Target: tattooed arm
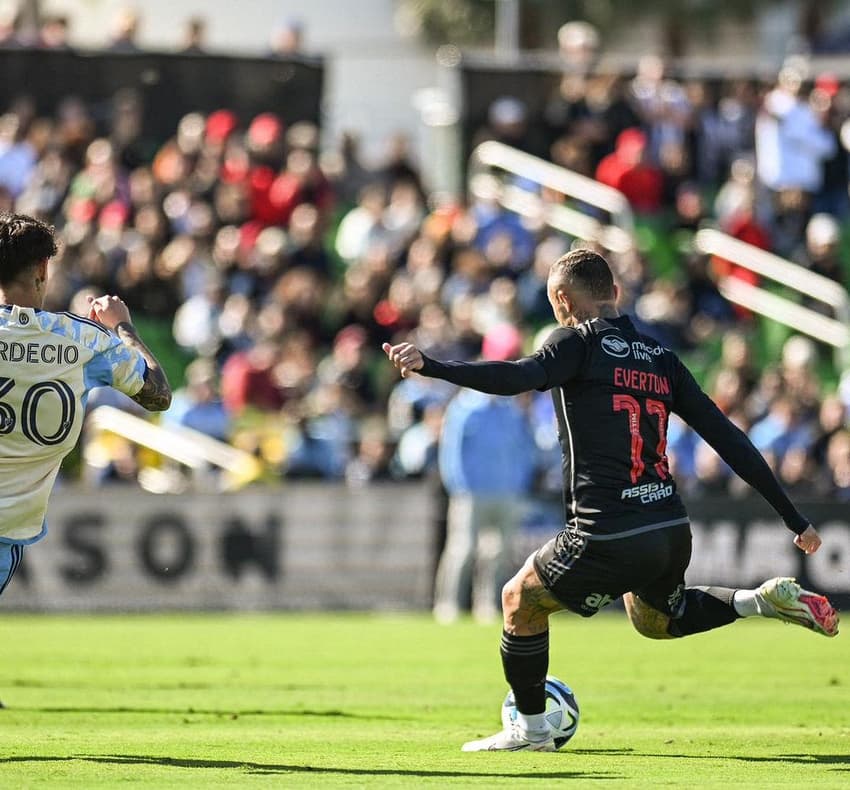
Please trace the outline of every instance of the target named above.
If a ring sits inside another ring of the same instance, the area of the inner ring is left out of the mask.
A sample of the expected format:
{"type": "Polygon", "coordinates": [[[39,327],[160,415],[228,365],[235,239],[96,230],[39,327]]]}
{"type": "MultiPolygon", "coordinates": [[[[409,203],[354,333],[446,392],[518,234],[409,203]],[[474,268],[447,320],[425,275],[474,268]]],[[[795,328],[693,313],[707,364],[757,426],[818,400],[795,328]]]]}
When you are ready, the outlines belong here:
{"type": "Polygon", "coordinates": [[[128,322],[121,322],[115,326],[115,332],[125,345],[139,352],[145,360],[147,366],[144,378],[144,384],[140,391],[131,398],[149,411],[164,411],[168,409],[171,403],[172,394],[168,380],[164,371],[152,353],[143,342],[133,326],[128,322]]]}
{"type": "Polygon", "coordinates": [[[90,319],[95,320],[114,332],[124,345],[136,352],[145,360],[146,366],[143,387],[135,394],[130,397],[149,411],[163,411],[169,408],[171,401],[171,391],[166,375],[160,364],[141,339],[132,324],[128,308],[117,296],[106,296],[95,298],[89,297],[90,319]]]}

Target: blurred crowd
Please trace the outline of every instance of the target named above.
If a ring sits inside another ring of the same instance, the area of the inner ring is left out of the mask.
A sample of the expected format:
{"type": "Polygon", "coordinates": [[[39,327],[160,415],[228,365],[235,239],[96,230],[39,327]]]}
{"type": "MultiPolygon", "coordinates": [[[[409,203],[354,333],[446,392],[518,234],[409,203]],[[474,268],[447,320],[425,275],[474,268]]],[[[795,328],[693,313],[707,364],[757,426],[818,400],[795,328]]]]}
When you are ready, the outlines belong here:
{"type": "MultiPolygon", "coordinates": [[[[388,141],[381,162],[364,163],[353,133],[328,146],[312,123],[286,124],[272,112],[241,119],[227,109],[182,117],[172,138],[153,146],[140,138],[139,106],[130,94],[117,97],[106,120],[72,97],[43,118],[23,99],[0,116],[0,209],[39,215],[59,228],[63,247],[54,264],[47,307],[85,313],[86,295],[117,292],[169,365],[177,392],[164,424],[187,426],[261,457],[272,478],[318,477],[360,485],[374,480],[437,476],[445,411],[456,392],[449,384],[414,376],[399,381],[381,353],[381,343],[409,339],[434,357],[508,359],[535,349],[552,326],[545,285],[550,263],[578,241],[500,208],[497,182],[465,201],[429,194],[403,137],[388,141]]],[[[531,118],[520,96],[497,99],[476,139],[500,139],[616,187],[626,193],[640,219],[641,235],[632,249],[609,255],[622,291],[622,309],[634,315],[640,328],[699,363],[707,391],[765,454],[787,485],[805,492],[850,498],[850,389],[825,348],[801,336],[790,336],[775,359],[759,359],[760,322],[722,298],[715,282],[731,265],[697,254],[690,239],[705,222],[846,284],[842,237],[849,214],[847,148],[850,92],[826,73],[809,79],[792,65],[769,84],[750,79],[715,82],[671,79],[659,58],[645,58],[634,76],[568,69],[541,118],[531,118]]],[[[668,436],[671,462],[682,486],[697,491],[728,491],[736,485],[711,449],[675,420],[668,436]]],[[[528,488],[551,493],[561,490],[559,451],[548,393],[518,399],[533,438],[528,488]]],[[[134,481],[153,459],[89,431],[83,443],[84,468],[97,481],[134,481]]],[[[132,411],[133,403],[104,395],[89,404],[110,403],[132,411]]]]}
{"type": "MultiPolygon", "coordinates": [[[[72,17],[64,13],[41,13],[36,20],[27,4],[5,3],[0,9],[0,47],[10,49],[22,48],[52,50],[72,50],[72,17]]],[[[108,52],[130,54],[145,51],[145,47],[138,41],[143,17],[138,7],[129,5],[116,8],[101,48],[108,52]]],[[[287,57],[304,52],[304,25],[298,17],[286,17],[271,25],[266,55],[270,57],[287,57]]],[[[207,33],[208,23],[205,15],[191,15],[182,22],[179,43],[176,50],[179,54],[196,55],[208,53],[207,33]]]]}

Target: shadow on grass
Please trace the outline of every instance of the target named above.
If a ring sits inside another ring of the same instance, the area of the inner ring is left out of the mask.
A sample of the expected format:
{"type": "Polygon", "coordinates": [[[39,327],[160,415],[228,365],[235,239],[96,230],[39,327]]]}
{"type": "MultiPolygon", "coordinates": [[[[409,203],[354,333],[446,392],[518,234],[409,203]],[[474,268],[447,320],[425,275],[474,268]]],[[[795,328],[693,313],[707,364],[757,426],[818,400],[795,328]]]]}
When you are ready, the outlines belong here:
{"type": "Polygon", "coordinates": [[[371,715],[347,712],[335,709],[323,710],[299,709],[250,709],[246,710],[236,709],[226,710],[212,709],[188,708],[108,707],[89,707],[70,706],[66,707],[15,707],[6,709],[14,712],[72,714],[146,714],[169,715],[205,715],[221,717],[244,716],[298,716],[339,718],[368,720],[403,721],[407,718],[382,715],[371,715]]]}
{"type": "MultiPolygon", "coordinates": [[[[664,758],[694,760],[732,760],[746,762],[788,764],[836,766],[847,766],[830,768],[834,771],[850,771],[850,754],[788,754],[772,756],[750,756],[725,754],[709,755],[679,754],[669,753],[665,754],[641,752],[634,752],[632,756],[639,757],[664,758]]],[[[594,750],[584,750],[585,754],[592,754],[594,750]]],[[[606,749],[601,751],[606,754],[606,749]]]]}
{"type": "MultiPolygon", "coordinates": [[[[221,687],[221,683],[214,682],[179,681],[171,683],[157,683],[143,682],[122,684],[120,689],[163,690],[206,690],[217,689],[221,687]]],[[[50,681],[16,678],[0,680],[0,686],[7,686],[16,688],[61,689],[67,688],[67,684],[50,681]]],[[[278,691],[308,691],[322,687],[318,684],[271,683],[264,687],[268,689],[278,691]]],[[[102,684],[96,687],[102,689],[102,684]]]]}
{"type": "Polygon", "coordinates": [[[788,754],[769,756],[719,755],[692,755],[669,753],[665,754],[642,752],[629,748],[574,749],[568,747],[565,751],[575,754],[588,756],[599,755],[627,755],[635,757],[678,759],[688,760],[692,759],[703,760],[733,760],[745,762],[833,766],[830,771],[850,771],[850,754],[788,754]]]}
{"type": "Polygon", "coordinates": [[[267,775],[300,773],[313,775],[330,774],[357,776],[385,776],[443,778],[482,777],[539,779],[547,781],[554,779],[571,779],[620,780],[626,777],[605,772],[570,771],[550,772],[523,772],[511,771],[506,773],[467,771],[458,771],[350,768],[283,764],[271,764],[241,761],[189,759],[138,755],[122,755],[82,756],[16,756],[0,758],[0,763],[53,762],[72,762],[76,761],[115,765],[152,765],[168,767],[195,769],[234,769],[257,775],[267,775]]]}

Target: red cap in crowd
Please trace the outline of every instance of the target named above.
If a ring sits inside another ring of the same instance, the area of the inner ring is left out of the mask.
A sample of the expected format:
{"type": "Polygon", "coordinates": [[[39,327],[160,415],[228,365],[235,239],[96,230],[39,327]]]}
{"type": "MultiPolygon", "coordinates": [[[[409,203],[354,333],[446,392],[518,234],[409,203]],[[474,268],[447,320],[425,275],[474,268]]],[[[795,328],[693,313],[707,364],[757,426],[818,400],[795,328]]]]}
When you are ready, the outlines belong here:
{"type": "Polygon", "coordinates": [[[99,216],[99,225],[103,228],[110,228],[110,229],[122,227],[127,222],[129,215],[129,210],[125,204],[117,200],[113,200],[106,204],[101,210],[99,216]]]}
{"type": "Polygon", "coordinates": [[[274,113],[262,113],[254,118],[251,123],[248,130],[248,140],[250,145],[257,147],[264,148],[274,144],[280,139],[283,132],[283,125],[274,113]]]}
{"type": "Polygon", "coordinates": [[[67,211],[67,215],[70,220],[79,223],[88,223],[94,220],[98,212],[97,204],[92,198],[77,197],[72,198],[69,202],[67,211]]]}
{"type": "Polygon", "coordinates": [[[627,128],[618,135],[616,142],[616,149],[623,152],[630,151],[641,151],[645,148],[647,143],[645,133],[641,130],[637,128],[627,128]]]}
{"type": "Polygon", "coordinates": [[[827,72],[820,75],[815,79],[814,87],[832,97],[836,96],[840,89],[840,82],[836,75],[827,72]]]}
{"type": "Polygon", "coordinates": [[[206,140],[212,143],[222,143],[234,132],[238,125],[238,120],[235,114],[231,110],[222,109],[212,112],[207,118],[205,130],[206,140]]]}

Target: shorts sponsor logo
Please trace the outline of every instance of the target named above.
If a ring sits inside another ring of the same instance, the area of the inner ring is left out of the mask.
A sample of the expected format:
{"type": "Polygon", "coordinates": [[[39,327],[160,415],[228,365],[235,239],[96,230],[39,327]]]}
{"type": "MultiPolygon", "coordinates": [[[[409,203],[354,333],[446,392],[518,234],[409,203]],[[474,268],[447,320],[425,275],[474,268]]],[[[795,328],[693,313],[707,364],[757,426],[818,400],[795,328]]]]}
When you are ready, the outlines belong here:
{"type": "Polygon", "coordinates": [[[611,356],[618,358],[623,358],[629,355],[630,349],[628,342],[618,336],[612,335],[607,335],[601,339],[601,346],[604,351],[611,356]]]}
{"type": "Polygon", "coordinates": [[[673,484],[668,484],[655,482],[632,487],[622,490],[621,495],[621,500],[633,499],[637,499],[643,504],[649,504],[666,498],[670,496],[674,493],[673,484]]]}
{"type": "Polygon", "coordinates": [[[672,615],[676,616],[680,615],[684,607],[684,598],[685,588],[684,584],[680,584],[671,595],[667,598],[668,610],[672,615]]]}
{"type": "Polygon", "coordinates": [[[594,611],[598,611],[613,602],[613,598],[607,594],[598,593],[594,593],[587,596],[584,601],[583,608],[594,611]]]}

